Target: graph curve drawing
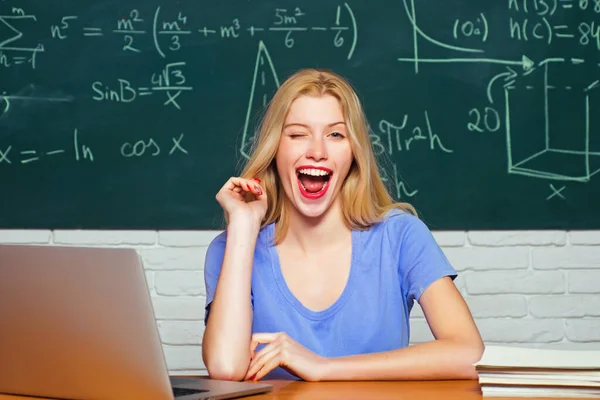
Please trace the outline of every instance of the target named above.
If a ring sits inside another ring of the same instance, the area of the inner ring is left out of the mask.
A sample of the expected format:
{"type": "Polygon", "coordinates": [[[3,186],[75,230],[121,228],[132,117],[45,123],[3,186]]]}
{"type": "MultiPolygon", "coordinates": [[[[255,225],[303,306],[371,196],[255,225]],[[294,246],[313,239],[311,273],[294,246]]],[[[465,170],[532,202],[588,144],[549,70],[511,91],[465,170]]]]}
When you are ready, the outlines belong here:
{"type": "Polygon", "coordinates": [[[457,63],[492,64],[504,66],[504,70],[490,78],[486,87],[485,96],[490,105],[502,108],[506,149],[506,165],[508,174],[557,181],[587,182],[600,171],[600,118],[592,111],[598,107],[600,100],[598,93],[600,79],[591,78],[577,68],[584,68],[586,63],[584,59],[553,57],[535,61],[523,53],[513,59],[488,57],[483,49],[469,48],[451,45],[432,38],[419,27],[414,0],[400,0],[413,31],[413,57],[399,57],[396,61],[414,64],[414,73],[419,74],[419,64],[424,63],[438,65],[457,63]],[[424,41],[437,47],[453,51],[461,55],[456,57],[421,57],[419,49],[419,41],[424,41]],[[531,129],[532,124],[520,124],[521,121],[531,121],[535,128],[531,129]],[[499,91],[492,90],[498,85],[502,85],[499,91]]]}

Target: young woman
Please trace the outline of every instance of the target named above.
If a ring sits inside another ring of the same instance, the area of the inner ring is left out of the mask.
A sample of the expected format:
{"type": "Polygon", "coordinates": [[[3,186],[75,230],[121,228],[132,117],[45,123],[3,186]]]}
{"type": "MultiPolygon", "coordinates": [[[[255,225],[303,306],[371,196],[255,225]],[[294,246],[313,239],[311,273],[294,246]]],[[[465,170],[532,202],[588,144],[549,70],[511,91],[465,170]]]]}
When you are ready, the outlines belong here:
{"type": "Polygon", "coordinates": [[[381,179],[369,138],[365,116],[356,93],[343,78],[331,72],[311,69],[299,71],[283,83],[272,99],[262,122],[253,153],[240,177],[231,177],[215,196],[224,211],[228,226],[208,247],[205,263],[206,307],[203,358],[211,378],[233,380],[275,378],[327,380],[475,379],[477,375],[472,364],[482,356],[483,343],[469,310],[453,282],[456,274],[428,229],[408,204],[393,202],[381,179]],[[421,305],[435,339],[430,342],[409,346],[409,315],[415,300],[421,305]]]}

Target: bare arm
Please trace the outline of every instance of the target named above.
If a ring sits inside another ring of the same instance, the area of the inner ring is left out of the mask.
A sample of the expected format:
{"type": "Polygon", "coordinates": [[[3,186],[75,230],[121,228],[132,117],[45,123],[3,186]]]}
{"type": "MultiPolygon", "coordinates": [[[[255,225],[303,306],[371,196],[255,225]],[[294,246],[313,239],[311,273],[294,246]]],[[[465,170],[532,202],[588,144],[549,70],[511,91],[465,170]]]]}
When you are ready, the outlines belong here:
{"type": "Polygon", "coordinates": [[[256,243],[262,220],[267,208],[267,198],[257,180],[251,180],[232,176],[217,194],[216,199],[223,208],[228,221],[227,236],[223,258],[204,334],[202,346],[202,357],[211,378],[227,380],[240,380],[244,377],[250,362],[250,345],[252,321],[251,290],[252,267],[256,243]]]}
{"type": "Polygon", "coordinates": [[[204,334],[202,346],[203,358],[210,377],[215,379],[234,380],[240,380],[244,377],[250,361],[250,349],[252,314],[250,299],[252,264],[256,241],[259,229],[259,225],[253,223],[232,221],[228,228],[227,239],[222,267],[204,334]]]}
{"type": "Polygon", "coordinates": [[[477,379],[477,374],[472,364],[480,359],[484,348],[480,335],[466,304],[450,278],[445,277],[434,282],[421,296],[419,302],[436,340],[386,352],[334,358],[328,359],[320,380],[406,380],[477,379]]]}

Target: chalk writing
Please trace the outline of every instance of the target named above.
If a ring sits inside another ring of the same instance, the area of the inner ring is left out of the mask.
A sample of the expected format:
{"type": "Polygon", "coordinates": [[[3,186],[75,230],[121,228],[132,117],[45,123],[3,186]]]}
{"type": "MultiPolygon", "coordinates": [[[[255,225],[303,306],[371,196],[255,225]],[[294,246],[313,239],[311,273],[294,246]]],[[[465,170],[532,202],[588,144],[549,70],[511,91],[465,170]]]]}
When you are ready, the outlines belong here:
{"type": "MultiPolygon", "coordinates": [[[[268,34],[283,34],[283,41],[287,48],[293,48],[298,34],[305,32],[323,32],[331,34],[331,42],[336,47],[342,47],[347,41],[346,33],[349,33],[349,49],[346,58],[351,59],[354,53],[358,39],[358,29],[353,10],[347,2],[336,7],[334,22],[329,26],[310,26],[309,17],[299,6],[291,9],[277,7],[273,11],[272,26],[257,26],[253,24],[246,24],[239,17],[233,16],[228,22],[214,25],[197,25],[182,11],[173,12],[156,7],[152,16],[144,17],[138,9],[131,9],[125,17],[116,18],[114,26],[89,26],[77,15],[63,15],[58,22],[50,25],[49,29],[52,39],[67,40],[70,34],[81,34],[85,37],[104,37],[109,34],[123,36],[122,50],[126,52],[139,53],[143,51],[138,43],[150,34],[154,49],[161,57],[166,58],[168,52],[178,52],[185,44],[183,37],[198,35],[205,38],[215,35],[224,40],[240,39],[245,33],[252,37],[264,37],[268,34]]],[[[13,29],[16,34],[0,44],[0,50],[8,50],[9,48],[1,46],[19,40],[21,33],[6,22],[17,17],[13,15],[0,16],[0,20],[13,29]]],[[[35,15],[19,15],[19,18],[30,18],[35,19],[35,15]]],[[[10,48],[10,50],[28,51],[23,48],[10,48]]],[[[43,48],[35,49],[34,55],[43,48]]]]}
{"type": "Polygon", "coordinates": [[[600,156],[600,152],[591,150],[591,136],[590,125],[593,115],[590,111],[590,97],[600,87],[598,79],[576,88],[570,86],[558,87],[551,82],[552,72],[551,66],[558,67],[568,63],[574,66],[583,64],[581,62],[559,58],[545,59],[536,71],[526,74],[532,76],[541,75],[542,84],[537,88],[543,95],[544,102],[541,110],[544,123],[542,128],[543,136],[539,147],[525,154],[519,149],[523,144],[522,136],[518,134],[519,126],[515,127],[511,120],[511,114],[517,110],[512,105],[513,99],[525,90],[535,90],[536,86],[518,84],[518,80],[514,80],[504,86],[505,119],[504,123],[506,138],[507,159],[508,173],[537,178],[568,181],[588,182],[592,177],[600,172],[600,168],[594,168],[590,158],[600,156]],[[550,118],[551,114],[561,112],[557,108],[552,112],[551,93],[558,90],[575,91],[581,105],[581,116],[584,122],[584,130],[581,134],[577,149],[562,147],[555,144],[556,140],[551,139],[554,135],[550,118]],[[561,162],[557,162],[546,164],[552,166],[552,170],[539,166],[539,159],[554,159],[559,160],[563,156],[577,156],[579,167],[575,172],[560,171],[561,162]]]}
{"type": "Polygon", "coordinates": [[[463,21],[457,17],[454,24],[453,33],[454,39],[476,37],[480,37],[482,42],[486,42],[489,32],[487,20],[483,12],[479,14],[481,15],[474,20],[469,20],[463,21]]]}
{"type": "Polygon", "coordinates": [[[27,14],[23,9],[14,7],[13,6],[11,15],[0,15],[0,23],[10,31],[6,38],[0,41],[0,50],[3,56],[0,64],[9,68],[12,64],[17,65],[29,63],[34,70],[36,66],[37,54],[46,50],[41,43],[35,47],[19,46],[19,43],[22,39],[24,35],[20,27],[21,24],[37,20],[36,15],[27,14]],[[17,53],[10,56],[10,61],[5,52],[17,53]]]}
{"type": "MultiPolygon", "coordinates": [[[[520,60],[469,55],[486,52],[483,48],[457,46],[443,40],[433,38],[421,29],[418,23],[415,0],[403,0],[405,12],[413,28],[413,57],[400,57],[397,61],[414,63],[415,74],[419,74],[419,65],[423,63],[443,65],[453,63],[495,64],[504,66],[505,70],[498,73],[489,79],[485,92],[489,105],[471,107],[466,110],[468,117],[465,125],[468,131],[479,133],[504,133],[506,137],[507,173],[535,178],[586,182],[600,171],[589,159],[600,156],[600,152],[590,150],[590,121],[592,117],[589,110],[591,91],[598,87],[598,80],[591,79],[584,87],[575,87],[569,84],[559,87],[549,82],[550,65],[567,64],[575,66],[585,64],[583,58],[551,57],[535,61],[523,54],[520,60]],[[550,118],[552,104],[550,93],[559,89],[571,92],[580,91],[585,128],[579,149],[552,147],[550,138],[552,129],[550,118]],[[527,136],[525,132],[515,135],[519,128],[511,118],[516,110],[513,106],[513,98],[524,90],[540,92],[543,99],[542,116],[544,123],[544,147],[523,154],[521,142],[527,136]],[[419,56],[419,41],[423,41],[467,56],[438,58],[424,58],[419,56]],[[561,154],[580,156],[581,166],[576,172],[559,171],[554,163],[547,161],[551,156],[557,159],[561,154]],[[533,79],[542,74],[542,85],[533,85],[520,82],[533,79]],[[543,165],[554,166],[552,171],[543,165]],[[503,97],[503,101],[496,101],[503,97]]],[[[508,0],[508,36],[510,40],[527,42],[534,41],[550,46],[556,40],[571,41],[583,46],[592,46],[600,51],[600,26],[595,20],[581,21],[574,25],[553,22],[560,12],[567,12],[574,7],[573,0],[564,1],[554,0],[508,0]]],[[[380,134],[374,142],[375,149],[391,154],[395,151],[407,151],[414,140],[427,140],[420,129],[414,135],[407,134],[407,116],[400,122],[381,121],[379,125],[380,134]]],[[[448,36],[457,41],[475,39],[483,44],[489,39],[491,31],[498,32],[502,30],[491,28],[485,15],[482,11],[473,18],[456,18],[448,36]]],[[[576,3],[581,11],[596,12],[595,4],[587,0],[581,0],[576,3]]],[[[429,139],[432,139],[431,130],[428,129],[429,139]]],[[[600,13],[600,0],[597,8],[600,13]]]]}
{"type": "Polygon", "coordinates": [[[552,192],[547,198],[546,196],[546,200],[549,200],[555,197],[557,197],[563,200],[567,199],[566,198],[564,194],[562,193],[566,188],[566,186],[563,186],[557,189],[558,188],[555,188],[553,184],[550,184],[549,186],[552,192]]]}
{"type": "MultiPolygon", "coordinates": [[[[146,155],[154,157],[161,155],[161,148],[154,138],[151,137],[147,139],[141,139],[134,142],[126,142],[121,145],[120,152],[122,156],[127,158],[136,157],[140,157],[146,155]]],[[[182,141],[185,134],[181,134],[177,137],[172,137],[172,145],[166,155],[170,156],[176,153],[181,153],[187,156],[188,152],[182,145],[182,141]]]]}
{"type": "Polygon", "coordinates": [[[240,149],[240,153],[244,158],[249,158],[251,150],[255,140],[252,130],[252,123],[251,118],[266,106],[269,98],[280,85],[275,68],[274,64],[264,43],[260,40],[257,54],[253,68],[253,77],[250,92],[249,100],[246,112],[244,125],[240,149]]]}
{"type": "Polygon", "coordinates": [[[96,81],[92,83],[93,99],[97,101],[107,101],[119,103],[130,103],[136,100],[137,96],[148,96],[158,92],[165,92],[167,99],[162,105],[171,105],[180,111],[181,107],[177,100],[183,91],[193,91],[193,87],[186,85],[186,77],[183,71],[183,67],[187,64],[184,62],[168,63],[161,72],[153,74],[150,80],[151,86],[134,87],[130,81],[120,78],[117,81],[114,85],[106,84],[100,81],[96,81]]]}
{"type": "Polygon", "coordinates": [[[380,170],[383,182],[389,186],[391,181],[391,191],[393,196],[398,200],[405,200],[410,201],[409,199],[417,195],[419,191],[415,189],[411,189],[400,176],[396,163],[392,163],[391,171],[388,169],[382,169],[380,170]]]}
{"type": "MultiPolygon", "coordinates": [[[[18,149],[12,145],[0,146],[0,168],[4,165],[13,165],[28,164],[53,158],[61,158],[70,155],[76,162],[87,162],[94,163],[96,160],[95,153],[91,147],[87,145],[81,140],[79,129],[75,129],[73,133],[72,143],[72,147],[68,148],[60,148],[46,149],[36,148],[18,149]]],[[[184,133],[178,135],[172,136],[168,142],[150,137],[133,141],[125,141],[118,148],[119,155],[126,159],[137,158],[144,156],[153,157],[159,156],[162,154],[168,157],[173,156],[186,156],[190,153],[183,143],[184,133]]]]}
{"type": "Polygon", "coordinates": [[[423,114],[423,120],[416,124],[409,123],[409,116],[405,113],[400,123],[395,124],[386,120],[379,121],[379,131],[377,136],[372,136],[373,144],[376,152],[387,152],[390,156],[395,152],[415,150],[424,147],[432,151],[439,151],[452,154],[453,150],[446,147],[443,143],[439,135],[433,131],[428,113],[426,110],[423,114]]]}
{"type": "MultiPolygon", "coordinates": [[[[502,229],[538,218],[537,227],[545,227],[541,219],[588,223],[570,210],[589,209],[600,181],[600,93],[600,0],[509,0],[498,2],[437,2],[375,0],[367,6],[359,1],[317,2],[237,2],[230,0],[207,3],[128,0],[110,3],[65,1],[0,0],[0,178],[9,192],[26,199],[14,181],[48,174],[63,179],[83,197],[126,196],[146,190],[168,195],[168,209],[206,226],[215,215],[214,189],[228,177],[238,172],[257,145],[256,130],[260,122],[274,122],[265,112],[288,74],[305,67],[329,68],[350,79],[365,110],[370,141],[383,178],[395,199],[412,201],[432,223],[451,221],[448,227],[462,229],[462,221],[474,222],[469,228],[487,228],[488,216],[502,229]],[[199,195],[197,182],[205,183],[207,190],[199,195]],[[528,210],[536,202],[540,209],[528,210]]],[[[124,208],[119,221],[131,218],[151,225],[160,218],[124,208]]],[[[365,144],[353,137],[355,120],[347,120],[353,151],[365,144]]],[[[39,199],[58,198],[48,188],[27,191],[29,198],[44,190],[39,199]]],[[[71,220],[73,227],[88,216],[60,215],[56,220],[71,220]]],[[[157,210],[160,195],[146,208],[157,210]]]]}

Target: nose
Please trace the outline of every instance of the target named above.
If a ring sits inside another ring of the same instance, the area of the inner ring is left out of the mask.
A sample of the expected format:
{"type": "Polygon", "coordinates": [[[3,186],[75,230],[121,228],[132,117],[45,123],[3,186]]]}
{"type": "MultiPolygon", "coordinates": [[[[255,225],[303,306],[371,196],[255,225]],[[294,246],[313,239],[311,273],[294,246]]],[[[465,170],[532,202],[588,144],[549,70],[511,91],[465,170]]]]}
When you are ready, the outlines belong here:
{"type": "Polygon", "coordinates": [[[306,153],[307,158],[310,158],[316,161],[327,159],[327,150],[324,138],[316,135],[310,140],[308,147],[307,154],[306,153]]]}

